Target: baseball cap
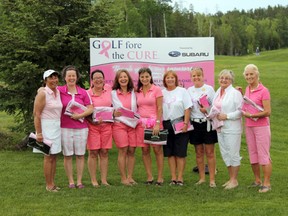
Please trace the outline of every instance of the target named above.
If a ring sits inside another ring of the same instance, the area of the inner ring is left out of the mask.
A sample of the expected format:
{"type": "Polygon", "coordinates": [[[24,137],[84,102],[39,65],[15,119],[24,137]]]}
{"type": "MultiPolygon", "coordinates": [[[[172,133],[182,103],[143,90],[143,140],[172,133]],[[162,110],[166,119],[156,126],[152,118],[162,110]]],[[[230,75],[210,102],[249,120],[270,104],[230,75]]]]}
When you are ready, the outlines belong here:
{"type": "Polygon", "coordinates": [[[54,73],[58,74],[58,75],[60,74],[56,71],[51,69],[47,70],[46,70],[43,75],[43,78],[44,80],[48,77],[54,73]]]}

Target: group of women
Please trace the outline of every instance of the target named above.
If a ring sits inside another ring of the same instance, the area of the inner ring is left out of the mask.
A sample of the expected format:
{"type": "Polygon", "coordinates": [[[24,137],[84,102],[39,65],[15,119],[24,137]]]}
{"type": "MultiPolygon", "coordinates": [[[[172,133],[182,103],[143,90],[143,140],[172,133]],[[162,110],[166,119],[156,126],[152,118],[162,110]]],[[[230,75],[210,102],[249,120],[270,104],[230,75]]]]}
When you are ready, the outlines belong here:
{"type": "Polygon", "coordinates": [[[37,93],[34,105],[34,121],[37,141],[43,141],[43,137],[54,142],[49,155],[44,155],[44,170],[47,191],[57,192],[61,189],[55,185],[54,180],[56,168],[56,156],[61,150],[61,144],[64,157],[64,165],[69,183],[69,188],[83,188],[82,179],[84,164],[84,155],[87,147],[89,153],[88,158],[88,169],[90,174],[91,182],[94,187],[100,187],[95,174],[99,163],[101,178],[101,185],[110,186],[107,180],[108,166],[108,152],[112,147],[113,139],[118,150],[118,165],[122,185],[132,185],[137,184],[133,177],[136,147],[141,147],[143,163],[146,171],[146,180],[144,184],[162,186],[164,181],[163,175],[164,157],[167,157],[171,177],[169,185],[184,185],[183,175],[186,163],[187,149],[189,141],[195,146],[196,160],[199,172],[199,179],[196,184],[199,185],[205,183],[205,168],[204,155],[206,155],[209,171],[209,187],[216,188],[215,175],[216,166],[214,146],[218,139],[222,157],[228,169],[229,179],[223,186],[227,189],[232,189],[238,186],[237,176],[240,166],[240,150],[242,127],[242,114],[246,119],[246,138],[253,172],[255,176],[255,180],[251,186],[259,187],[259,192],[266,192],[271,190],[270,179],[272,168],[270,156],[270,135],[269,116],[271,111],[269,91],[259,81],[259,71],[255,65],[247,65],[244,70],[244,76],[248,84],[245,95],[262,109],[257,111],[250,109],[248,105],[243,105],[243,97],[239,90],[233,87],[234,75],[232,71],[226,70],[221,71],[219,75],[219,88],[215,93],[212,87],[204,83],[204,73],[202,68],[194,67],[191,71],[191,79],[194,85],[186,90],[179,86],[177,73],[171,70],[165,72],[163,79],[163,89],[153,83],[152,73],[149,68],[141,68],[138,73],[139,77],[136,89],[128,71],[124,69],[117,71],[112,88],[105,84],[105,77],[102,70],[94,70],[91,74],[91,88],[87,91],[76,85],[80,76],[79,71],[73,66],[66,66],[62,72],[66,85],[58,87],[58,80],[59,74],[53,70],[45,71],[43,76],[46,87],[37,93]],[[93,110],[98,107],[113,107],[114,122],[94,121],[91,117],[93,110]],[[150,141],[148,145],[143,138],[146,128],[152,130],[152,134],[157,136],[163,128],[168,130],[167,142],[164,146],[150,141]],[[86,107],[85,112],[65,115],[66,107],[72,99],[86,107]],[[157,169],[157,180],[154,181],[152,169],[151,148],[155,155],[157,169]],[[76,155],[77,184],[73,180],[72,155],[76,155]],[[133,120],[127,121],[125,109],[135,114],[133,120]],[[183,123],[179,132],[175,132],[175,120],[179,120],[183,123]],[[260,166],[262,166],[265,181],[261,182],[260,171],[260,166]],[[200,98],[205,97],[209,105],[202,104],[200,98]],[[217,113],[213,118],[209,118],[212,112],[217,113]]]}

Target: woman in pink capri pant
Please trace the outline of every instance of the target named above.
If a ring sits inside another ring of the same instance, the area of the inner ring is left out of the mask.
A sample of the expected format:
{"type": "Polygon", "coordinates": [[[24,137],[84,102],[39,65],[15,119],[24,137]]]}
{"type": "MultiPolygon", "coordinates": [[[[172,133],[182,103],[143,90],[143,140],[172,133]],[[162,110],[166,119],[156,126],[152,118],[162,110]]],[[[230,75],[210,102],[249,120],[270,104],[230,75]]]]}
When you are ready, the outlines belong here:
{"type": "Polygon", "coordinates": [[[244,102],[243,110],[243,114],[246,118],[245,124],[246,140],[251,164],[255,179],[251,186],[254,187],[260,187],[259,192],[263,193],[267,192],[271,190],[270,178],[272,171],[272,167],[270,155],[271,136],[269,118],[271,112],[270,99],[270,94],[267,88],[263,86],[259,79],[259,71],[256,65],[250,64],[245,67],[243,75],[248,84],[245,93],[244,99],[247,98],[255,103],[258,106],[251,106],[244,102]],[[264,179],[263,184],[260,176],[260,165],[263,171],[264,179]]]}

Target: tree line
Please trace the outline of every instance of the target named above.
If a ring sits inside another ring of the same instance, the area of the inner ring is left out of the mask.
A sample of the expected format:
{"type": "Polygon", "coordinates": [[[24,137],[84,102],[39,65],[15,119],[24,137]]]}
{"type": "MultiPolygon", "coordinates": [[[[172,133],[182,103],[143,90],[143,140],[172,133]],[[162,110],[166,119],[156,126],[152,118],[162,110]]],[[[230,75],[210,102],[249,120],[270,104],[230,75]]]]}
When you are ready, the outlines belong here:
{"type": "Polygon", "coordinates": [[[33,130],[32,117],[33,102],[37,90],[41,84],[42,71],[51,68],[60,71],[65,65],[72,64],[77,66],[82,72],[83,78],[82,84],[88,80],[89,62],[89,38],[100,37],[215,37],[215,55],[246,55],[254,52],[257,46],[262,51],[288,47],[288,6],[278,6],[245,11],[234,10],[224,13],[219,11],[215,14],[204,14],[195,12],[192,3],[188,9],[181,9],[178,4],[171,6],[171,0],[47,0],[0,0],[0,110],[13,115],[18,123],[18,130],[29,131],[33,130]]]}

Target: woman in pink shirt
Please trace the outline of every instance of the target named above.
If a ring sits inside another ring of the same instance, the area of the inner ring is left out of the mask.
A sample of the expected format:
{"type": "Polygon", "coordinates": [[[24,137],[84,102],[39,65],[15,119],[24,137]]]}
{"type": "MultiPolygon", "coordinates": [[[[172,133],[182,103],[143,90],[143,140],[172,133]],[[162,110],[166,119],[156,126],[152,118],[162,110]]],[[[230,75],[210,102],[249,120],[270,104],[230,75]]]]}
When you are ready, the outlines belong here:
{"type": "Polygon", "coordinates": [[[243,110],[243,114],[246,118],[245,124],[246,128],[246,140],[251,164],[255,179],[251,186],[254,187],[260,187],[259,192],[264,193],[270,191],[271,189],[270,179],[272,171],[272,167],[270,155],[271,137],[269,117],[271,112],[270,98],[270,94],[268,89],[262,85],[262,84],[259,80],[259,71],[256,65],[250,64],[245,67],[243,75],[248,84],[245,93],[244,102],[246,97],[257,105],[257,106],[248,105],[247,103],[244,103],[243,110]],[[264,179],[263,184],[260,176],[260,165],[263,171],[264,179]]]}
{"type": "MultiPolygon", "coordinates": [[[[107,181],[108,163],[108,152],[112,147],[112,123],[106,122],[101,120],[97,122],[93,122],[92,118],[88,118],[88,124],[89,132],[88,130],[87,148],[89,152],[88,161],[88,169],[90,174],[91,182],[94,187],[98,187],[99,185],[96,176],[98,154],[100,157],[101,184],[105,186],[109,186],[107,181]]],[[[92,87],[87,91],[91,98],[94,107],[100,107],[104,108],[107,107],[112,107],[111,87],[105,85],[104,75],[103,71],[99,70],[95,70],[91,73],[92,87]]]]}
{"type": "Polygon", "coordinates": [[[113,134],[113,138],[118,149],[118,167],[120,172],[121,178],[121,183],[124,185],[130,185],[136,184],[133,178],[133,174],[135,162],[135,150],[137,145],[136,138],[136,133],[135,128],[138,120],[134,121],[133,117],[131,118],[125,117],[126,113],[124,114],[123,108],[129,113],[134,113],[137,111],[136,100],[136,96],[134,92],[134,87],[132,79],[127,70],[121,68],[116,74],[113,85],[111,95],[112,93],[112,103],[115,110],[114,114],[115,118],[112,134],[113,134]]]}
{"type": "MultiPolygon", "coordinates": [[[[159,133],[161,124],[163,97],[162,93],[161,88],[153,84],[152,71],[148,68],[142,68],[138,71],[139,76],[136,96],[137,98],[138,112],[143,120],[141,124],[136,128],[137,132],[137,138],[138,146],[142,147],[142,156],[147,176],[147,180],[145,184],[149,185],[153,184],[152,165],[150,151],[150,145],[144,143],[144,128],[153,129],[153,134],[157,135],[159,133]]],[[[156,185],[162,186],[163,182],[163,162],[164,158],[162,145],[155,145],[151,144],[156,158],[157,163],[158,175],[156,185]]]]}
{"type": "Polygon", "coordinates": [[[60,93],[57,89],[58,82],[58,78],[59,74],[53,70],[46,70],[43,75],[45,86],[42,91],[39,91],[35,99],[34,106],[34,123],[36,134],[36,140],[39,142],[43,142],[43,138],[44,138],[52,142],[49,155],[44,155],[44,173],[46,181],[46,190],[50,192],[58,192],[60,188],[55,185],[54,181],[56,170],[56,158],[57,154],[61,152],[61,141],[60,118],[62,109],[62,105],[60,97],[60,93]]]}

